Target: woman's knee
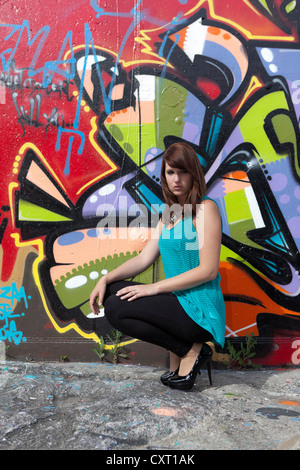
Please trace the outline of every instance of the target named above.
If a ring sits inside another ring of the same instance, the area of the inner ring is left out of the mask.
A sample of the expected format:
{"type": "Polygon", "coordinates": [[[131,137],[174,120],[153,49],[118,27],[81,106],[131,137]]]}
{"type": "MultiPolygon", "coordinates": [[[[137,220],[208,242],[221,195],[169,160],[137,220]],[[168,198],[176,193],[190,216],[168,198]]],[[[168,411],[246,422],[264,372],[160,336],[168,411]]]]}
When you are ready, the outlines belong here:
{"type": "Polygon", "coordinates": [[[122,304],[121,306],[120,303],[120,299],[114,294],[112,295],[111,295],[105,300],[103,304],[104,308],[104,312],[107,319],[115,328],[117,328],[122,320],[123,314],[122,304]]]}
{"type": "Polygon", "coordinates": [[[115,294],[113,294],[104,299],[103,304],[105,315],[112,313],[116,310],[116,300],[117,298],[115,294]]]}

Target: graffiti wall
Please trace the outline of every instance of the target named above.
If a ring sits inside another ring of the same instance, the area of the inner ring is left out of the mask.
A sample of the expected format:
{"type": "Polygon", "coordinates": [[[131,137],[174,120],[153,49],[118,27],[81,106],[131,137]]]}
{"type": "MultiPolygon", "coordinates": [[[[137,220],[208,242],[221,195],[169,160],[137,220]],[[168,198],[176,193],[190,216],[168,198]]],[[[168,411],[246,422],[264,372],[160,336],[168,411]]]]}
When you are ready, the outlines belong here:
{"type": "MultiPolygon", "coordinates": [[[[184,141],[193,146],[204,169],[209,195],[218,202],[223,220],[223,233],[220,271],[227,315],[226,338],[236,345],[252,332],[258,338],[256,361],[266,365],[300,364],[300,160],[299,156],[300,64],[299,38],[300,4],[299,0],[137,0],[17,1],[2,2],[0,13],[0,110],[1,204],[0,237],[1,244],[0,339],[8,354],[15,359],[54,360],[65,354],[72,360],[91,360],[92,347],[111,332],[102,308],[100,316],[94,317],[89,308],[89,295],[100,276],[141,251],[164,209],[159,176],[162,154],[172,142],[184,141]]],[[[133,338],[124,338],[132,359],[151,363],[151,348],[143,357],[143,347],[133,338]]],[[[152,282],[165,276],[159,261],[136,279],[142,282],[152,282]]]]}

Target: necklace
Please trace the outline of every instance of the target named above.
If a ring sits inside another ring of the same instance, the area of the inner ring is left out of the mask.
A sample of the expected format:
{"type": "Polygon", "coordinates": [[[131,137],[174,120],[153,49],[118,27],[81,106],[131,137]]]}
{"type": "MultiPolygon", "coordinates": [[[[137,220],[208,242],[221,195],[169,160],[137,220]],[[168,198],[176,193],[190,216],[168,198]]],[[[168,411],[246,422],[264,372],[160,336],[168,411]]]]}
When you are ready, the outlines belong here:
{"type": "Polygon", "coordinates": [[[173,212],[171,216],[170,217],[170,223],[174,224],[182,215],[181,211],[180,213],[178,212],[173,212]]]}
{"type": "Polygon", "coordinates": [[[173,225],[174,224],[178,217],[177,214],[173,213],[170,217],[170,221],[173,225]]]}

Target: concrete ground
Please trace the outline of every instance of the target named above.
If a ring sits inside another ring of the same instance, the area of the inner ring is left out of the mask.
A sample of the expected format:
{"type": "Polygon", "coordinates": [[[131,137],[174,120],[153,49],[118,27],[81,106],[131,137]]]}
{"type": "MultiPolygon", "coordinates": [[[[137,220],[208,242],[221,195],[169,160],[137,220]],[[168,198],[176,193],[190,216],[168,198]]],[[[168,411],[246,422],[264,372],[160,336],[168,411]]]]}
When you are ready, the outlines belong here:
{"type": "Polygon", "coordinates": [[[164,371],[159,368],[131,365],[116,365],[104,363],[52,363],[12,362],[0,361],[0,450],[88,450],[131,451],[143,450],[165,452],[196,450],[300,450],[300,369],[222,370],[213,370],[213,386],[210,387],[206,371],[203,371],[192,391],[188,392],[173,390],[161,384],[159,378],[164,371]]]}

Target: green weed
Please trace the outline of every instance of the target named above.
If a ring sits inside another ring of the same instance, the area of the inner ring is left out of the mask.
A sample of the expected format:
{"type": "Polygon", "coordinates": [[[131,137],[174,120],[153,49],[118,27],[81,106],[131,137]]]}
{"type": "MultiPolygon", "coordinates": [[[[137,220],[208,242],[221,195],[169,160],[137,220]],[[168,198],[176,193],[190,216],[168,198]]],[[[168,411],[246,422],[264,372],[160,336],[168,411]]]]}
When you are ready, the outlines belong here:
{"type": "Polygon", "coordinates": [[[229,355],[229,362],[225,361],[225,363],[229,368],[238,369],[243,369],[249,367],[260,367],[257,365],[252,363],[252,358],[256,355],[255,349],[257,341],[254,337],[254,333],[252,332],[246,336],[245,342],[240,344],[239,350],[236,349],[228,339],[226,343],[229,355]]]}

